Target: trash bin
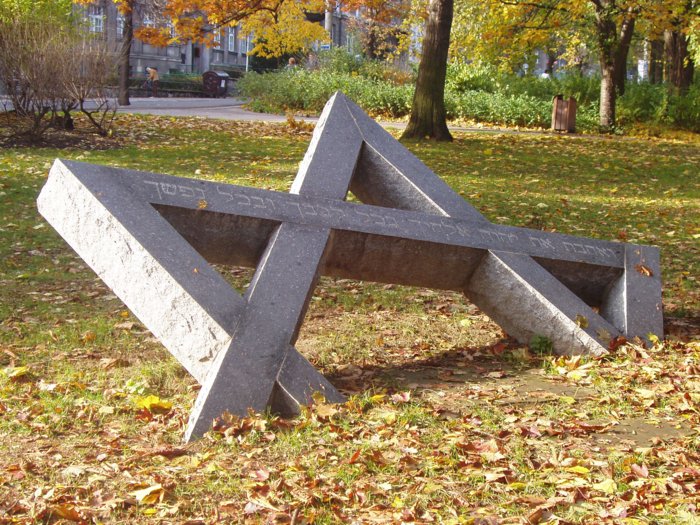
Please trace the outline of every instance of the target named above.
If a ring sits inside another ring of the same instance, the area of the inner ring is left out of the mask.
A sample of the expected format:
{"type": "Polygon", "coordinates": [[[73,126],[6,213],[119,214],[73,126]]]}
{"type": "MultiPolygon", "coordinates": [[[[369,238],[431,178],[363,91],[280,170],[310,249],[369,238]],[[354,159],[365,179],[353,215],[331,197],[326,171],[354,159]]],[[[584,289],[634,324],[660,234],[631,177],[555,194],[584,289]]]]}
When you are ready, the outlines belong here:
{"type": "Polygon", "coordinates": [[[216,98],[221,97],[226,97],[228,94],[228,83],[229,77],[228,73],[220,71],[208,71],[202,74],[203,80],[203,90],[205,95],[216,98]]]}
{"type": "Polygon", "coordinates": [[[568,132],[571,133],[575,132],[576,114],[577,105],[576,104],[576,100],[571,96],[567,101],[563,95],[556,95],[553,99],[552,124],[552,131],[568,132]]]}

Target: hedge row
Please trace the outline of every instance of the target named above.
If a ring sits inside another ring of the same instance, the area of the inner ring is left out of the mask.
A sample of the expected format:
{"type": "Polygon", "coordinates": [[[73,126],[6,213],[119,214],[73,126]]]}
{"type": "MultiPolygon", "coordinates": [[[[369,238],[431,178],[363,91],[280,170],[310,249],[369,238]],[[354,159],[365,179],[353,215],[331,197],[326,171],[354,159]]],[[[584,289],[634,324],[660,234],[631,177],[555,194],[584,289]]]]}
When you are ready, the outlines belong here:
{"type": "MultiPolygon", "coordinates": [[[[559,93],[574,97],[578,100],[577,126],[578,130],[596,130],[598,125],[598,99],[600,84],[598,78],[572,75],[558,79],[543,79],[470,70],[453,66],[448,73],[445,96],[448,119],[497,125],[546,128],[551,124],[552,96],[559,93]]],[[[339,89],[375,117],[400,118],[409,114],[413,95],[413,83],[398,83],[382,79],[378,75],[364,76],[357,71],[335,71],[327,69],[308,70],[303,67],[271,73],[249,73],[237,83],[240,93],[251,98],[250,108],[257,111],[319,113],[328,98],[339,89]]],[[[695,84],[685,96],[670,95],[665,86],[629,82],[624,96],[618,99],[618,124],[623,125],[639,122],[663,124],[700,132],[700,84],[695,84]]]]}

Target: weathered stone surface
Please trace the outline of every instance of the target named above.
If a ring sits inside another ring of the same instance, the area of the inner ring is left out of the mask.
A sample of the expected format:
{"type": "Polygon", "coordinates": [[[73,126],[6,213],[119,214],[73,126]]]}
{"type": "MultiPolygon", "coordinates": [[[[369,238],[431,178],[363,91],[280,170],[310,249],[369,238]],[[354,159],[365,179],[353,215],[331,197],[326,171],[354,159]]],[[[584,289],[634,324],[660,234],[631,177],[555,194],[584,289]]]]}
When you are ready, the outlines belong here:
{"type": "Polygon", "coordinates": [[[234,328],[246,303],[226,282],[146,201],[134,197],[128,188],[119,184],[117,171],[105,167],[73,163],[69,166],[57,160],[38,199],[39,211],[61,234],[69,244],[198,381],[204,381],[215,356],[230,344],[234,328]]]}
{"type": "Polygon", "coordinates": [[[662,336],[661,291],[658,249],[492,224],[342,94],[337,94],[327,103],[290,194],[57,160],[38,202],[42,214],[202,385],[186,434],[187,440],[201,435],[223,411],[245,415],[248,408],[293,413],[318,390],[333,402],[343,397],[293,347],[319,274],[462,291],[511,335],[526,343],[535,335],[548,336],[557,352],[601,354],[615,337],[662,336]],[[239,296],[206,262],[257,267],[245,297],[239,296]],[[344,202],[349,189],[363,204],[344,202]]]}

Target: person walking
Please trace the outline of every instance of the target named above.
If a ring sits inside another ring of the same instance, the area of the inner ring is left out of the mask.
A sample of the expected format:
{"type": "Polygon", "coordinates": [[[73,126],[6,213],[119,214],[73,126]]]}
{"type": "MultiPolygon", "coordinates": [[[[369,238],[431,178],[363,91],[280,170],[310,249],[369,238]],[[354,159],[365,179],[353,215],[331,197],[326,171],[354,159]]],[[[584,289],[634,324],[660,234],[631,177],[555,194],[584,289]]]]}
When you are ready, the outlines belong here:
{"type": "Polygon", "coordinates": [[[151,91],[150,97],[157,97],[158,93],[159,81],[159,76],[157,68],[153,67],[147,67],[146,69],[148,76],[147,83],[149,84],[151,91]]]}

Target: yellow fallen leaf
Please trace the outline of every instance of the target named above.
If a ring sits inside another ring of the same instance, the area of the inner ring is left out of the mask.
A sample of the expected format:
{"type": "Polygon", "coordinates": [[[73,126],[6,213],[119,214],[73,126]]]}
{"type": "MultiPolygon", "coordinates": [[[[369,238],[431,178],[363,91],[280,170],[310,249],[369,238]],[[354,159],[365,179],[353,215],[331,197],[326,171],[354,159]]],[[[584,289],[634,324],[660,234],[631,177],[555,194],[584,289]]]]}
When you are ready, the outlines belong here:
{"type": "Polygon", "coordinates": [[[382,401],[386,396],[385,394],[375,394],[369,398],[369,401],[373,404],[377,403],[382,401]]]}
{"type": "Polygon", "coordinates": [[[139,503],[144,504],[152,504],[157,502],[163,498],[164,494],[164,490],[161,484],[156,484],[151,486],[131,492],[130,493],[139,503]]]}
{"type": "Polygon", "coordinates": [[[570,396],[562,396],[558,399],[563,403],[568,405],[572,405],[576,403],[576,399],[570,396]]]}
{"type": "Polygon", "coordinates": [[[165,413],[169,412],[172,408],[172,403],[167,401],[161,400],[158,396],[150,395],[145,397],[136,399],[136,407],[143,408],[153,413],[165,413]]]}
{"type": "Polygon", "coordinates": [[[317,415],[323,418],[329,418],[336,414],[339,411],[332,404],[319,404],[315,405],[315,410],[317,415]]]}
{"type": "Polygon", "coordinates": [[[25,376],[29,373],[29,368],[26,366],[21,366],[19,367],[8,367],[4,369],[4,371],[7,377],[12,380],[17,380],[25,376]]]}
{"type": "Polygon", "coordinates": [[[598,483],[593,484],[592,487],[594,489],[603,492],[607,494],[615,494],[617,491],[617,483],[612,479],[608,478],[598,483]]]}
{"type": "Polygon", "coordinates": [[[654,399],[656,396],[656,392],[652,390],[640,388],[634,390],[643,398],[648,399],[654,399]]]}
{"type": "Polygon", "coordinates": [[[441,486],[431,482],[427,482],[422,491],[425,494],[432,494],[443,488],[441,486]]]}
{"type": "Polygon", "coordinates": [[[587,372],[577,369],[575,370],[569,371],[566,375],[566,377],[575,381],[581,380],[587,376],[587,372]]]}
{"type": "Polygon", "coordinates": [[[336,414],[339,411],[331,404],[326,403],[326,399],[322,392],[315,392],[311,395],[314,402],[314,407],[316,414],[322,418],[329,418],[336,414]]]}
{"type": "Polygon", "coordinates": [[[583,466],[577,465],[578,466],[573,466],[565,469],[567,472],[584,475],[591,473],[589,469],[583,466]]]}
{"type": "Polygon", "coordinates": [[[372,419],[379,420],[383,421],[385,424],[390,425],[396,421],[397,415],[396,411],[389,408],[383,409],[377,409],[372,411],[371,414],[372,419]]]}

